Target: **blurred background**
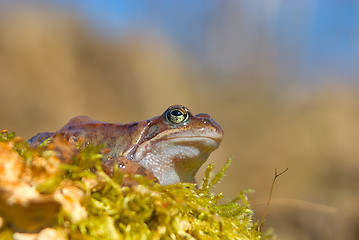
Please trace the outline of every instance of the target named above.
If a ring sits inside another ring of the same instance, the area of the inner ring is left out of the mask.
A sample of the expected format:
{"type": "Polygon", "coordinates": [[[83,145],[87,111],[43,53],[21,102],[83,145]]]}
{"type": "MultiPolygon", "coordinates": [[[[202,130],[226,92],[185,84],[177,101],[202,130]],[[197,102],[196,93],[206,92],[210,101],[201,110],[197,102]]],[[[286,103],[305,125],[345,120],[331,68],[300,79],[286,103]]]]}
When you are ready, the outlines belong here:
{"type": "MultiPolygon", "coordinates": [[[[73,116],[84,114],[103,121],[124,123],[143,120],[159,115],[171,104],[184,104],[195,113],[208,112],[225,130],[225,138],[219,149],[212,154],[208,163],[215,163],[217,171],[229,156],[234,159],[226,177],[215,190],[224,193],[227,200],[235,197],[241,190],[250,188],[256,191],[248,196],[257,220],[262,216],[276,168],[280,171],[288,167],[288,171],[277,180],[264,229],[273,228],[280,239],[298,240],[317,239],[359,240],[359,84],[359,1],[315,0],[292,1],[270,0],[263,1],[249,0],[227,1],[204,0],[192,1],[91,1],[0,1],[0,128],[15,132],[26,139],[39,132],[58,130],[73,116]]],[[[204,175],[202,168],[198,180],[204,175]]]]}

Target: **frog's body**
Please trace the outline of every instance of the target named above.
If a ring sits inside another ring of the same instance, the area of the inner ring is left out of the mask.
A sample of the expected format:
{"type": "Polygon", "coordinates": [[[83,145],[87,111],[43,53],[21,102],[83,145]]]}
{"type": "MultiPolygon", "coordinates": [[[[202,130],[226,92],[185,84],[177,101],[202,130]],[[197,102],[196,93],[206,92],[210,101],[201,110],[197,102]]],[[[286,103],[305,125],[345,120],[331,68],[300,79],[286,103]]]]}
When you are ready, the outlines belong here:
{"type": "Polygon", "coordinates": [[[60,135],[70,142],[73,142],[83,147],[90,144],[93,145],[105,144],[107,151],[103,151],[104,157],[102,161],[104,166],[113,171],[113,166],[116,162],[121,170],[125,169],[128,172],[139,173],[145,175],[154,175],[162,185],[166,185],[181,182],[191,182],[200,167],[207,159],[210,153],[218,147],[223,137],[223,132],[220,126],[215,122],[206,114],[202,114],[192,115],[188,109],[183,106],[175,105],[170,107],[160,116],[147,120],[127,124],[109,123],[96,121],[86,116],[79,116],[72,119],[62,128],[58,131],[53,133],[41,133],[36,135],[28,141],[32,145],[37,145],[41,143],[46,139],[60,135]]]}

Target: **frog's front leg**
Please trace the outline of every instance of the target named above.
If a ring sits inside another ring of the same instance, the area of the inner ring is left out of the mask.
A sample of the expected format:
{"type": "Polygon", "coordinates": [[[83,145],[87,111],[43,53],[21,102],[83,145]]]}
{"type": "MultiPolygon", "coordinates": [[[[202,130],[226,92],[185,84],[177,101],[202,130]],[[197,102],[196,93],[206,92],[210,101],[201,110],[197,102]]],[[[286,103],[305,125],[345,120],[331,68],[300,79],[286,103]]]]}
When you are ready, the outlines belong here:
{"type": "Polygon", "coordinates": [[[55,134],[51,132],[42,132],[44,133],[39,133],[34,136],[28,140],[28,142],[30,145],[31,146],[38,146],[42,143],[47,139],[53,136],[55,134]]]}
{"type": "Polygon", "coordinates": [[[129,186],[138,185],[138,182],[131,178],[131,174],[136,174],[144,176],[148,179],[154,181],[154,183],[159,183],[158,179],[144,167],[122,156],[118,157],[108,160],[102,162],[102,167],[105,173],[109,175],[109,176],[113,176],[115,167],[117,163],[117,170],[118,172],[122,172],[126,174],[129,174],[129,176],[124,178],[122,184],[122,186],[129,186]]]}

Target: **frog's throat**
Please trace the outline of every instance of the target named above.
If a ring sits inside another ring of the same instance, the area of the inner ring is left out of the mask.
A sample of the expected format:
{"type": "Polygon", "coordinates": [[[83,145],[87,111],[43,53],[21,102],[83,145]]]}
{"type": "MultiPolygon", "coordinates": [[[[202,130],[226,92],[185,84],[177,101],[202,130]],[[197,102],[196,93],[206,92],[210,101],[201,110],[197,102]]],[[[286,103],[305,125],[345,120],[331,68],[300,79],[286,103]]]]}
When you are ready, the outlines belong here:
{"type": "Polygon", "coordinates": [[[167,185],[182,182],[192,182],[197,172],[202,165],[208,158],[211,152],[217,148],[220,142],[220,140],[204,136],[182,136],[180,137],[174,137],[158,139],[147,141],[139,145],[133,157],[133,160],[150,171],[159,181],[163,185],[167,185]]]}

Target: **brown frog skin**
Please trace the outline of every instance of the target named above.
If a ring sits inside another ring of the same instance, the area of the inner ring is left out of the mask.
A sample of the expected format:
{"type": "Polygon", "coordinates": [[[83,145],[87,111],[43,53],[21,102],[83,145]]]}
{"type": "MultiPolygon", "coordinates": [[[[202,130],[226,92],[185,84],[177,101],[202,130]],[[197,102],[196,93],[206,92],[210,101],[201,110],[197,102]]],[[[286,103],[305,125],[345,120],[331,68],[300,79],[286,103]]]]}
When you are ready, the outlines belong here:
{"type": "Polygon", "coordinates": [[[223,132],[220,126],[207,114],[201,113],[194,116],[186,107],[179,105],[171,106],[161,115],[148,120],[126,124],[110,123],[97,121],[85,116],[79,116],[72,119],[63,127],[59,131],[51,133],[50,132],[40,133],[36,135],[29,140],[30,145],[36,146],[49,138],[53,139],[57,136],[63,136],[66,140],[80,145],[80,148],[90,144],[95,145],[103,144],[107,147],[103,151],[104,156],[102,160],[105,171],[112,173],[114,164],[118,163],[118,170],[130,173],[136,173],[149,176],[153,175],[157,178],[160,184],[165,185],[181,182],[192,182],[197,172],[201,166],[207,159],[212,151],[216,149],[222,140],[223,132]]]}

